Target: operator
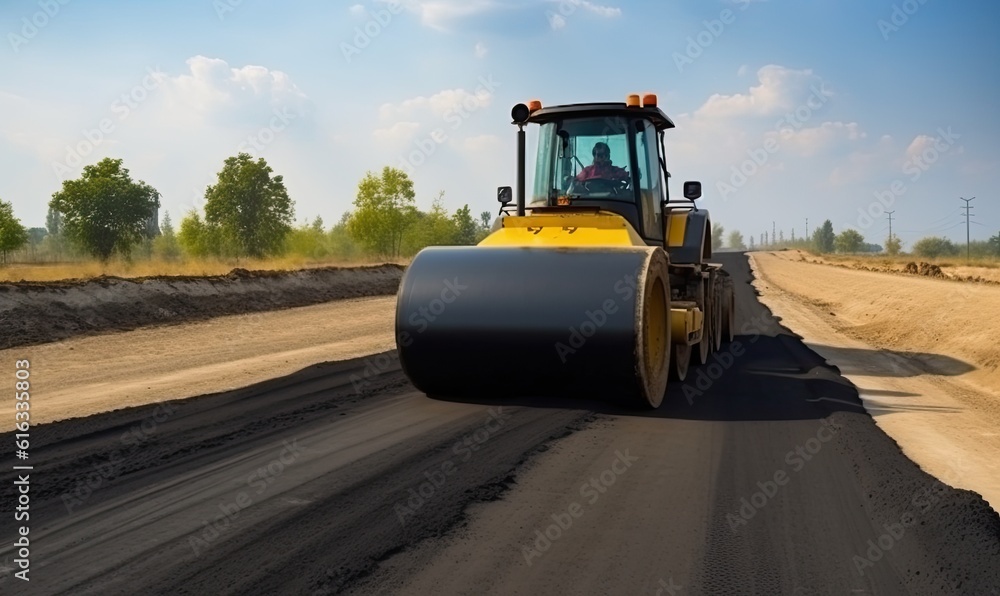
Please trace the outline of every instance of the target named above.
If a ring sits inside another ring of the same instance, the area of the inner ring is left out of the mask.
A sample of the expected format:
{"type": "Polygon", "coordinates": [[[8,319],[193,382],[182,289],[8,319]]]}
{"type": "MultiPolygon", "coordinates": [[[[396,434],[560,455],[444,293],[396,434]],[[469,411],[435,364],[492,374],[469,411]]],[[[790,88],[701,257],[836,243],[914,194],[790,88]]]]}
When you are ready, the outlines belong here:
{"type": "Polygon", "coordinates": [[[603,179],[615,181],[626,181],[631,178],[625,169],[612,165],[609,146],[603,142],[597,142],[594,146],[592,151],[593,159],[593,164],[585,167],[576,177],[576,180],[583,181],[594,179],[603,179]]]}

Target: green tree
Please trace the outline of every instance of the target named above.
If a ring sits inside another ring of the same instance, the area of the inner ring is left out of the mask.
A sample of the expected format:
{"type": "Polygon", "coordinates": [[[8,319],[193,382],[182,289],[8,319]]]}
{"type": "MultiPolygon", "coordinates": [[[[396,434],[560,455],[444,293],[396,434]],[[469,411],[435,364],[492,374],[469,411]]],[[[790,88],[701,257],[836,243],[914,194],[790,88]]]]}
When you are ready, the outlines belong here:
{"type": "Polygon", "coordinates": [[[901,252],[902,248],[902,241],[898,237],[894,236],[890,236],[886,241],[885,246],[885,250],[888,254],[893,256],[897,255],[901,252]]]}
{"type": "Polygon", "coordinates": [[[717,223],[713,223],[711,231],[712,241],[712,250],[718,250],[723,246],[723,242],[724,228],[721,224],[717,223]]]}
{"type": "Polygon", "coordinates": [[[160,227],[161,234],[153,240],[153,252],[160,258],[167,260],[174,260],[180,257],[181,253],[181,248],[169,214],[169,212],[165,212],[160,227]]]}
{"type": "Polygon", "coordinates": [[[50,210],[61,214],[61,225],[67,237],[87,252],[106,263],[115,252],[129,259],[134,246],[146,238],[149,218],[159,206],[159,193],[146,183],[133,181],[119,159],[105,158],[96,164],[86,166],[80,179],[64,181],[62,190],[53,194],[49,204],[50,210]]]}
{"type": "Polygon", "coordinates": [[[830,253],[834,251],[835,245],[835,236],[831,220],[826,220],[821,226],[814,231],[813,236],[813,243],[817,251],[821,253],[830,253]]]}
{"type": "Polygon", "coordinates": [[[228,244],[234,248],[239,256],[258,258],[281,252],[294,219],[293,202],[289,197],[281,175],[271,176],[273,171],[262,157],[255,162],[249,154],[241,153],[225,160],[223,169],[219,172],[217,183],[206,190],[205,223],[218,227],[228,244]]]}
{"type": "Polygon", "coordinates": [[[323,222],[321,217],[317,216],[312,222],[293,229],[286,239],[286,251],[292,254],[309,259],[323,259],[330,255],[330,248],[328,238],[323,229],[323,222]]]}
{"type": "Polygon", "coordinates": [[[414,254],[423,248],[429,246],[444,246],[457,244],[458,228],[454,219],[443,205],[442,192],[433,202],[430,210],[426,213],[418,212],[415,216],[406,240],[404,254],[414,254]]]}
{"type": "Polygon", "coordinates": [[[416,211],[413,184],[405,172],[399,169],[386,166],[378,176],[369,171],[359,184],[357,197],[354,202],[355,210],[349,219],[347,228],[352,238],[374,253],[386,256],[394,257],[399,256],[404,235],[415,218],[416,211]]]}
{"type": "Polygon", "coordinates": [[[194,257],[221,256],[235,252],[227,246],[221,230],[218,226],[205,222],[195,210],[190,210],[181,222],[177,237],[178,243],[185,254],[194,257]]]}
{"type": "Polygon", "coordinates": [[[488,211],[484,211],[480,213],[480,221],[482,230],[487,232],[491,229],[494,218],[492,212],[488,211]]]}
{"type": "Polygon", "coordinates": [[[940,237],[926,237],[919,240],[914,244],[913,249],[914,254],[922,257],[931,258],[942,256],[953,256],[959,253],[959,248],[948,239],[940,237]]]}
{"type": "Polygon", "coordinates": [[[728,238],[727,246],[733,249],[738,250],[745,250],[746,247],[743,236],[738,230],[734,230],[729,233],[728,238]]]}
{"type": "Polygon", "coordinates": [[[28,231],[14,215],[12,203],[0,200],[0,263],[7,264],[9,253],[18,250],[28,242],[29,238],[28,231]]]}
{"type": "Polygon", "coordinates": [[[341,259],[348,260],[357,258],[361,256],[361,248],[352,238],[348,230],[348,226],[352,215],[350,212],[345,212],[339,222],[333,226],[327,236],[331,254],[336,257],[341,259]]]}
{"type": "Polygon", "coordinates": [[[988,245],[991,252],[996,256],[1000,256],[1000,232],[995,236],[991,237],[988,241],[988,245]]]}
{"type": "Polygon", "coordinates": [[[864,238],[862,234],[856,230],[852,229],[847,229],[835,237],[835,246],[837,251],[843,253],[856,253],[861,252],[864,245],[864,238]]]}
{"type": "Polygon", "coordinates": [[[453,218],[456,229],[455,242],[461,245],[467,245],[476,244],[479,232],[477,223],[473,220],[469,206],[467,204],[456,211],[453,218]]]}

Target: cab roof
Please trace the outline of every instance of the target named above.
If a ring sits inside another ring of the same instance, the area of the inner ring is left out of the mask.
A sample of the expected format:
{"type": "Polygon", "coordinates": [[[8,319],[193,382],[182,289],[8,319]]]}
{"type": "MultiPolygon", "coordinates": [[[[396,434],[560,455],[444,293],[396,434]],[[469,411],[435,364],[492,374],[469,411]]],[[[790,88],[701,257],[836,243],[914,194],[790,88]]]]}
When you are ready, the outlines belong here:
{"type": "Polygon", "coordinates": [[[610,116],[633,117],[642,117],[648,119],[658,131],[674,128],[675,126],[671,119],[658,107],[629,107],[623,102],[618,103],[610,102],[604,103],[567,104],[558,106],[544,107],[531,113],[528,122],[541,124],[570,118],[585,117],[606,117],[610,116]]]}

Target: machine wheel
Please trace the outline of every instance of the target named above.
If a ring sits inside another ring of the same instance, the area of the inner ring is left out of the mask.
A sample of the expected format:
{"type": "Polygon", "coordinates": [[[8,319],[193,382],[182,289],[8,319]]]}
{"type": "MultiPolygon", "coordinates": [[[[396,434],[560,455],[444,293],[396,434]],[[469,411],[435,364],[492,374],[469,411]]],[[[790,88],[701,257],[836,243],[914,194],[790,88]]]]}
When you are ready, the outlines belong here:
{"type": "Polygon", "coordinates": [[[722,330],[722,324],[724,305],[722,298],[723,294],[722,287],[723,289],[722,279],[717,275],[713,275],[712,280],[714,303],[713,316],[714,314],[713,325],[713,352],[717,352],[721,350],[723,337],[722,330]]]}
{"type": "Polygon", "coordinates": [[[694,349],[695,362],[700,365],[708,364],[714,342],[715,302],[711,282],[705,281],[703,287],[703,291],[705,298],[704,321],[704,326],[701,339],[694,349]]]}
{"type": "Polygon", "coordinates": [[[683,382],[686,378],[688,373],[692,351],[691,346],[686,344],[674,343],[671,350],[670,379],[683,382]]]}
{"type": "Polygon", "coordinates": [[[722,303],[724,307],[722,319],[722,332],[723,340],[727,342],[732,342],[735,337],[735,297],[732,282],[728,277],[724,286],[722,303]]]}
{"type": "Polygon", "coordinates": [[[636,339],[636,365],[640,384],[639,407],[654,408],[660,407],[663,400],[670,371],[671,344],[669,286],[669,278],[667,272],[667,261],[662,252],[656,252],[650,261],[645,280],[639,279],[639,287],[646,288],[636,309],[641,317],[641,323],[636,324],[640,335],[636,339]]]}

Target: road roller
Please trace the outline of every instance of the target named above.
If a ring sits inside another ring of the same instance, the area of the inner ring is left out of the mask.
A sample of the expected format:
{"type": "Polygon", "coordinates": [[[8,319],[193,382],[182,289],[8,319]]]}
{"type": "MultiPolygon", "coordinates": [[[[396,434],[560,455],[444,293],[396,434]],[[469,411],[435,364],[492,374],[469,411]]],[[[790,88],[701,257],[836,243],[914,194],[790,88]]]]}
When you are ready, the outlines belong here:
{"type": "Polygon", "coordinates": [[[432,246],[419,251],[405,272],[398,291],[395,325],[400,366],[415,387],[429,396],[456,399],[490,396],[526,398],[557,395],[597,397],[633,408],[657,408],[664,400],[669,379],[684,380],[692,363],[703,364],[734,334],[732,281],[719,264],[712,263],[710,212],[696,204],[702,193],[700,181],[685,181],[680,197],[670,195],[664,136],[675,124],[658,106],[656,94],[628,95],[624,103],[597,103],[545,106],[538,100],[514,106],[510,114],[517,129],[517,193],[508,186],[498,188],[499,214],[489,235],[476,246],[432,246]],[[539,126],[531,194],[526,196],[526,126],[539,126]]]}

